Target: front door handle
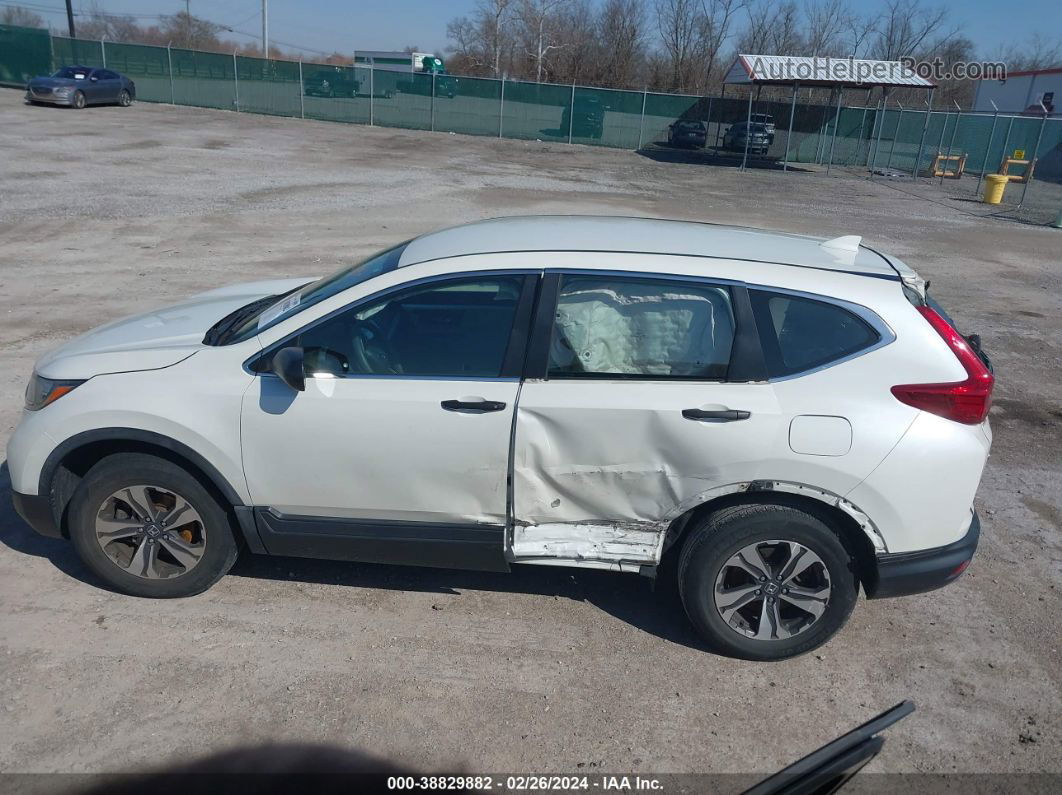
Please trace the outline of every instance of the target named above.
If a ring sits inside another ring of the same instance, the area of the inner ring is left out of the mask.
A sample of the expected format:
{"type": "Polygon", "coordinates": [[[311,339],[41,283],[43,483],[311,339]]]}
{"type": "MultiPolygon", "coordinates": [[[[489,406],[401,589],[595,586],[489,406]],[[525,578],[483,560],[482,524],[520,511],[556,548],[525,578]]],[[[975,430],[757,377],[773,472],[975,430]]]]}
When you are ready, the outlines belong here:
{"type": "Polygon", "coordinates": [[[463,398],[441,401],[441,407],[446,410],[463,413],[473,413],[477,414],[500,411],[506,408],[506,403],[497,401],[492,401],[477,397],[463,397],[463,398]]]}
{"type": "Polygon", "coordinates": [[[724,422],[728,422],[748,419],[751,415],[749,411],[743,410],[724,409],[716,410],[706,410],[693,408],[682,410],[682,417],[693,420],[711,420],[724,422]]]}

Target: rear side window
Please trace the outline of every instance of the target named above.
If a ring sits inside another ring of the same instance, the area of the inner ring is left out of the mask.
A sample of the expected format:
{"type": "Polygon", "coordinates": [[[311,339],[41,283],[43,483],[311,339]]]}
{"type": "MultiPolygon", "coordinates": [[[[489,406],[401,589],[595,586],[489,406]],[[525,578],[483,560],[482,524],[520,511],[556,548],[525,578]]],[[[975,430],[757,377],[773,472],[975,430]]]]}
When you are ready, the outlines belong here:
{"type": "Polygon", "coordinates": [[[797,374],[836,362],[874,345],[880,338],[877,332],[865,321],[849,310],[836,304],[804,297],[751,289],[750,294],[763,346],[769,377],[773,378],[797,374]]]}
{"type": "Polygon", "coordinates": [[[729,290],[725,287],[687,281],[572,276],[564,279],[559,293],[549,359],[549,378],[621,378],[722,380],[726,377],[735,330],[729,290]]]}

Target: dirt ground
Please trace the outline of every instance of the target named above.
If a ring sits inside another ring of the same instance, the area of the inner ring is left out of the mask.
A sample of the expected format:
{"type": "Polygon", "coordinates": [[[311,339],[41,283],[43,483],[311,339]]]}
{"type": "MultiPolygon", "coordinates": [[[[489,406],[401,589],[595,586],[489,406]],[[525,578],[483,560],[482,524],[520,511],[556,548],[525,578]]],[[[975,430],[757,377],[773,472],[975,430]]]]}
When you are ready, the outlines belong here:
{"type": "Polygon", "coordinates": [[[918,712],[890,731],[876,771],[1062,772],[1062,304],[1058,292],[1062,231],[965,213],[924,190],[905,192],[853,177],[712,168],[615,150],[382,129],[143,104],[72,111],[24,106],[19,91],[0,93],[0,444],[18,422],[24,385],[39,354],[89,327],[224,284],[283,275],[322,274],[376,249],[442,226],[508,213],[604,213],[709,220],[823,235],[862,234],[870,244],[899,255],[932,281],[933,292],[966,330],[979,331],[997,367],[996,445],[977,500],[983,520],[982,547],[969,572],[952,587],[919,597],[860,603],[847,629],[819,652],[774,665],[739,662],[704,652],[684,619],[674,589],[633,576],[529,566],[508,576],[245,556],[213,590],[189,600],[147,601],[110,593],[93,580],[65,542],[39,538],[11,511],[6,466],[0,476],[0,771],[117,771],[179,761],[231,745],[269,739],[323,741],[367,749],[425,767],[463,766],[477,772],[770,772],[904,698],[916,701],[918,712]]]}

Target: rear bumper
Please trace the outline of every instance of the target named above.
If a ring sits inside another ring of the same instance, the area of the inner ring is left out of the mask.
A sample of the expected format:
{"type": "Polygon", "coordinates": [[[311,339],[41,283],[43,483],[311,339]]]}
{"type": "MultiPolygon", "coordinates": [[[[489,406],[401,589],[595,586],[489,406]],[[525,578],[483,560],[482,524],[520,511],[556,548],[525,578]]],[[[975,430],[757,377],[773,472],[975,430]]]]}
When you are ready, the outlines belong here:
{"type": "Polygon", "coordinates": [[[921,593],[943,587],[959,577],[974,556],[978,543],[980,531],[979,517],[974,512],[969,529],[964,537],[954,543],[941,547],[913,552],[886,554],[877,557],[877,581],[866,589],[868,598],[887,598],[921,593]]]}
{"type": "Polygon", "coordinates": [[[55,520],[50,500],[47,496],[22,494],[13,490],[11,494],[14,509],[35,531],[44,536],[56,538],[62,538],[62,533],[55,520]]]}

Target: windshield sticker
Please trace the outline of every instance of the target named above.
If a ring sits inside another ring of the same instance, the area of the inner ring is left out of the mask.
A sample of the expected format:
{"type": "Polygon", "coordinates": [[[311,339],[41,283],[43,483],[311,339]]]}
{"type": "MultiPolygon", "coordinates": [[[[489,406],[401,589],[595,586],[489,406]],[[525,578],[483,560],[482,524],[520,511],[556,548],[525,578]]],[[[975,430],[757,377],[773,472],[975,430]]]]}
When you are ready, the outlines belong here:
{"type": "Polygon", "coordinates": [[[278,318],[294,309],[300,304],[301,298],[300,291],[282,299],[265,310],[259,317],[257,327],[259,330],[271,323],[278,318]]]}
{"type": "Polygon", "coordinates": [[[84,79],[86,74],[82,73],[75,73],[74,78],[80,80],[84,79]]]}

